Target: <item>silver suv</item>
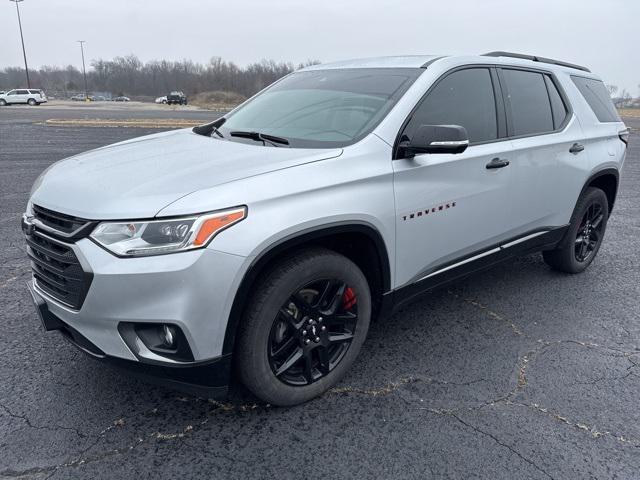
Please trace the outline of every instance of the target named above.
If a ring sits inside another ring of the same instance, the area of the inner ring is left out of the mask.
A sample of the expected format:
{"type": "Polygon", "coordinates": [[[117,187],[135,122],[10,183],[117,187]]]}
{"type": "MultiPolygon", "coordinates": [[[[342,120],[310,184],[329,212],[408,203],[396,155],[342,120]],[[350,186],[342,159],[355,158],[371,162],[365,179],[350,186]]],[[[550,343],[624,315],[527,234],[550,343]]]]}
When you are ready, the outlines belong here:
{"type": "Polygon", "coordinates": [[[37,89],[14,89],[6,92],[0,92],[0,106],[4,106],[14,104],[27,104],[31,106],[39,105],[48,101],[44,91],[37,89]]]}
{"type": "Polygon", "coordinates": [[[224,395],[233,373],[257,396],[274,405],[292,405],[311,399],[334,385],[355,361],[372,319],[385,317],[417,295],[516,255],[540,250],[550,267],[569,274],[583,271],[598,253],[615,200],[629,136],[601,80],[583,67],[543,58],[496,52],[482,56],[454,57],[421,56],[378,58],[312,66],[288,75],[223,117],[199,127],[156,134],[108,146],[60,161],[45,171],[35,183],[22,223],[34,274],[29,285],[45,330],[57,330],[84,351],[186,390],[213,397],[224,395]]]}

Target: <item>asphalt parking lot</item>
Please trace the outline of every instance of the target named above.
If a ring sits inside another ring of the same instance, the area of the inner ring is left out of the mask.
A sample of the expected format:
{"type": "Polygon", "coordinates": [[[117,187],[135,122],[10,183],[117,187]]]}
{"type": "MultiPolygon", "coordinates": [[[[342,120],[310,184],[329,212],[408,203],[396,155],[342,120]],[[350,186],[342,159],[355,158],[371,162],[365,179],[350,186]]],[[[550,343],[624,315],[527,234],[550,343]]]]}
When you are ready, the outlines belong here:
{"type": "Polygon", "coordinates": [[[616,206],[599,256],[585,274],[570,276],[553,273],[536,254],[515,260],[420,299],[385,322],[375,323],[356,366],[339,386],[322,397],[298,407],[282,409],[261,404],[238,387],[226,403],[194,398],[133,380],[85,356],[55,334],[43,334],[24,283],[30,276],[19,223],[33,180],[52,162],[82,151],[159,130],[42,125],[49,118],[183,118],[205,121],[216,117],[212,112],[192,110],[112,110],[44,106],[0,108],[0,421],[0,478],[100,479],[133,478],[455,478],[509,479],[640,478],[640,214],[640,119],[627,121],[634,129],[616,206]]]}

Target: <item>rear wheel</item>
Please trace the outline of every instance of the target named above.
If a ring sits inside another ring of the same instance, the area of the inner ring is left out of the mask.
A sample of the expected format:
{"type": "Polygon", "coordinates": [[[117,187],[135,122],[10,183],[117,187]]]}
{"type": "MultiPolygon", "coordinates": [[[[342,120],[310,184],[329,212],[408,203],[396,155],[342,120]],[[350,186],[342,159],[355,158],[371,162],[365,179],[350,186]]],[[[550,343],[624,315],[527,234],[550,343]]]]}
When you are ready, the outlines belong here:
{"type": "Polygon", "coordinates": [[[560,244],[553,250],[543,252],[543,257],[546,263],[556,270],[568,273],[579,273],[585,270],[595,258],[602,243],[609,215],[608,200],[606,194],[598,188],[589,187],[579,199],[571,219],[568,230],[560,244]]]}
{"type": "Polygon", "coordinates": [[[299,404],[318,396],[339,381],[354,362],[366,337],[371,315],[371,299],[368,284],[360,269],[347,258],[328,250],[318,248],[302,251],[279,264],[260,282],[250,302],[241,327],[237,348],[237,366],[240,379],[257,396],[269,403],[282,406],[299,404]]]}
{"type": "Polygon", "coordinates": [[[36,100],[31,98],[32,99],[29,99],[27,103],[31,106],[35,106],[37,104],[36,100]]]}

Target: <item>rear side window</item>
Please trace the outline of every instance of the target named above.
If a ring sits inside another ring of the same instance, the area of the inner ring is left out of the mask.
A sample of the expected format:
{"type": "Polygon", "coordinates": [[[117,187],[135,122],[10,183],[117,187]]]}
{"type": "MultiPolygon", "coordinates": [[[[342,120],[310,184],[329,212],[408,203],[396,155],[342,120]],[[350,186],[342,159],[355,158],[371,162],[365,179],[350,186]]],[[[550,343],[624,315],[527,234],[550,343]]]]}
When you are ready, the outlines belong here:
{"type": "Polygon", "coordinates": [[[553,117],[554,129],[559,129],[566,119],[568,112],[567,108],[555,84],[549,75],[545,75],[545,79],[550,99],[553,117]]]}
{"type": "Polygon", "coordinates": [[[606,87],[602,81],[576,76],[571,76],[572,80],[593,111],[600,122],[620,122],[621,120],[614,106],[606,87]]]}
{"type": "Polygon", "coordinates": [[[520,70],[502,69],[503,77],[506,83],[507,105],[511,112],[511,136],[517,136],[532,135],[554,131],[554,120],[544,75],[540,73],[520,70]]]}
{"type": "Polygon", "coordinates": [[[25,95],[29,94],[29,91],[27,90],[17,90],[17,94],[20,95],[25,95]]]}
{"type": "Polygon", "coordinates": [[[32,94],[41,94],[41,91],[39,90],[30,90],[28,91],[32,94]]]}
{"type": "Polygon", "coordinates": [[[487,68],[473,68],[456,71],[450,74],[437,84],[414,113],[412,119],[403,133],[410,137],[420,125],[457,125],[462,126],[466,129],[471,143],[475,143],[494,140],[498,138],[497,118],[495,97],[490,72],[487,68]]]}

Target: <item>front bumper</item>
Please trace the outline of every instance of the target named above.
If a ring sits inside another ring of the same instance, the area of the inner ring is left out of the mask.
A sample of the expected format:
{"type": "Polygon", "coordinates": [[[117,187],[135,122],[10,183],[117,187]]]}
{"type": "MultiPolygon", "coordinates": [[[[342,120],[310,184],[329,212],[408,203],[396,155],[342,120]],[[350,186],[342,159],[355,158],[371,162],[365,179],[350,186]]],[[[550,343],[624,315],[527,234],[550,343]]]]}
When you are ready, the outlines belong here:
{"type": "Polygon", "coordinates": [[[162,358],[131,348],[123,338],[119,330],[121,324],[169,324],[177,326],[184,334],[193,356],[193,362],[202,362],[221,356],[229,313],[247,258],[210,249],[204,249],[165,255],[136,258],[117,258],[86,238],[65,246],[72,249],[84,271],[92,274],[92,280],[80,309],[75,310],[58,301],[33,282],[33,289],[46,303],[48,311],[65,324],[77,331],[107,356],[146,363],[172,364],[181,363],[169,358],[162,358]]]}
{"type": "Polygon", "coordinates": [[[77,330],[52,313],[47,303],[34,287],[33,281],[27,284],[35,305],[37,313],[45,331],[57,331],[68,341],[91,357],[99,360],[119,369],[124,370],[143,380],[194,395],[210,398],[224,398],[227,394],[231,369],[231,354],[224,355],[201,362],[192,362],[188,364],[172,365],[151,364],[139,361],[126,360],[108,355],[77,330]]]}

